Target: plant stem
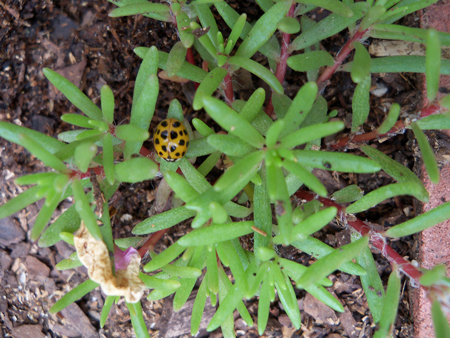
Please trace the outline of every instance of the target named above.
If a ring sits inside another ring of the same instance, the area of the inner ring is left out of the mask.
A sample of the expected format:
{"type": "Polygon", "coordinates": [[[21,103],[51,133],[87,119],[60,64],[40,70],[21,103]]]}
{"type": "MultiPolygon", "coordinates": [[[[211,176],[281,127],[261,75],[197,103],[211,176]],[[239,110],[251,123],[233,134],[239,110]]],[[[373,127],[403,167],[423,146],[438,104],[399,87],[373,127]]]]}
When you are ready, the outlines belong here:
{"type": "Polygon", "coordinates": [[[223,81],[224,81],[225,91],[224,89],[225,94],[225,98],[226,102],[230,107],[232,103],[233,103],[235,99],[234,96],[234,92],[233,90],[231,76],[228,72],[223,81]]]}
{"type": "MultiPolygon", "coordinates": [[[[187,60],[190,64],[195,65],[195,61],[192,48],[188,48],[187,50],[186,57],[187,60]]],[[[199,83],[198,82],[194,82],[195,89],[196,91],[199,85],[199,83]]]]}
{"type": "MultiPolygon", "coordinates": [[[[291,53],[289,50],[289,46],[291,34],[287,33],[283,33],[282,36],[281,51],[279,60],[277,63],[276,76],[281,85],[283,85],[285,77],[287,66],[287,60],[291,53]]],[[[274,110],[272,99],[272,95],[266,109],[266,113],[269,117],[273,114],[274,110]]],[[[295,4],[293,4],[290,9],[286,16],[289,17],[293,17],[295,10],[295,4]]]]}
{"type": "Polygon", "coordinates": [[[141,248],[139,248],[138,252],[142,258],[143,257],[144,257],[149,250],[153,250],[154,245],[159,241],[168,229],[164,229],[156,232],[151,235],[141,248]]]}
{"type": "Polygon", "coordinates": [[[348,56],[354,48],[353,43],[362,39],[364,35],[368,30],[367,29],[363,31],[357,31],[345,44],[338,55],[333,66],[330,66],[326,68],[317,81],[317,84],[319,84],[330,79],[337,69],[348,56]]]}

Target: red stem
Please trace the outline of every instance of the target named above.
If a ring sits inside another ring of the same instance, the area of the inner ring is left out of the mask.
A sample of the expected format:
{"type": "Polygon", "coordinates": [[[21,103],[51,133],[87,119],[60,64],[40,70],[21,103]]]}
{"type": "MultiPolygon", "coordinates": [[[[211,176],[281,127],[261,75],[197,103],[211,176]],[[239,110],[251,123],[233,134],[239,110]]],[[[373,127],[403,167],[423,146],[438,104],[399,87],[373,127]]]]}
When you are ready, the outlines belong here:
{"type": "MultiPolygon", "coordinates": [[[[287,60],[290,55],[289,46],[291,34],[287,33],[282,33],[282,41],[280,57],[277,66],[276,72],[275,74],[277,78],[281,85],[283,85],[285,77],[287,66],[287,60]]],[[[272,99],[272,95],[266,109],[266,113],[269,117],[273,114],[274,110],[272,99]]],[[[286,16],[289,17],[293,17],[295,10],[295,4],[293,4],[290,9],[286,16]]]]}
{"type": "Polygon", "coordinates": [[[320,197],[313,193],[302,190],[298,190],[295,195],[300,198],[309,201],[317,199],[326,206],[332,206],[337,208],[341,219],[345,219],[346,223],[363,236],[369,236],[371,244],[381,252],[389,261],[397,264],[401,269],[401,270],[418,284],[419,284],[419,280],[423,273],[420,271],[396,252],[387,244],[383,235],[372,228],[371,226],[356,218],[351,220],[347,219],[346,216],[345,208],[334,202],[326,198],[320,197]]]}
{"type": "Polygon", "coordinates": [[[362,142],[373,140],[379,138],[392,134],[400,132],[405,126],[403,121],[397,121],[395,125],[386,133],[382,134],[379,134],[377,129],[368,133],[363,134],[344,137],[340,139],[334,144],[330,145],[334,149],[343,148],[351,142],[353,143],[362,142]]]}
{"type": "Polygon", "coordinates": [[[352,36],[350,40],[348,40],[341,50],[335,61],[334,65],[326,68],[317,81],[317,85],[327,80],[334,74],[337,69],[348,56],[354,48],[353,43],[362,39],[364,35],[368,30],[367,29],[363,31],[358,31],[352,36]]]}
{"type": "Polygon", "coordinates": [[[234,100],[234,92],[233,90],[231,76],[228,72],[224,79],[225,91],[224,89],[226,102],[230,107],[234,100]]]}

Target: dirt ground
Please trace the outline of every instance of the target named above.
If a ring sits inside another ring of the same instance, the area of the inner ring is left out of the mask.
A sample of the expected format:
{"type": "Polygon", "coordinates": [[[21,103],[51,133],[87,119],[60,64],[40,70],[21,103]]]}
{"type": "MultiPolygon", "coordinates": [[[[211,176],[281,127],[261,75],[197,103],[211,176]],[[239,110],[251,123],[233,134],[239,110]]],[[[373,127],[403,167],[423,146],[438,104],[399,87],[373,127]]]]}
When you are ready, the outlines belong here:
{"type": "MultiPolygon", "coordinates": [[[[135,79],[141,60],[132,52],[135,47],[153,45],[167,53],[178,38],[172,26],[143,17],[109,18],[108,14],[115,6],[103,0],[96,2],[61,0],[2,0],[0,4],[1,27],[0,32],[0,119],[40,131],[53,136],[74,128],[59,119],[62,114],[78,112],[76,108],[49,85],[42,72],[44,66],[56,70],[77,85],[99,105],[101,87],[106,83],[112,88],[116,99],[115,124],[128,122],[135,79]]],[[[85,267],[64,271],[55,270],[55,265],[75,251],[63,241],[50,248],[40,248],[28,238],[42,200],[8,218],[0,220],[0,337],[133,337],[129,314],[123,301],[113,308],[105,327],[101,329],[99,324],[101,311],[105,296],[97,289],[59,313],[51,315],[47,310],[62,296],[87,278],[85,267]]],[[[359,278],[337,272],[330,277],[335,284],[330,289],[345,305],[345,313],[338,314],[302,291],[297,290],[303,326],[297,332],[292,326],[279,301],[272,302],[266,337],[371,337],[375,328],[359,278]]],[[[115,239],[130,236],[132,227],[147,217],[152,205],[158,180],[133,185],[123,184],[111,201],[117,212],[113,221],[115,239]]],[[[371,96],[372,114],[364,127],[367,131],[379,125],[384,116],[383,107],[387,102],[397,102],[412,112],[416,109],[419,96],[414,76],[409,74],[373,76],[372,84],[388,90],[384,97],[371,96]]],[[[46,170],[42,163],[18,146],[0,138],[1,171],[0,206],[25,189],[13,183],[16,177],[46,170]]],[[[189,337],[189,317],[193,299],[178,313],[172,313],[171,298],[156,303],[143,300],[144,316],[152,337],[189,337]]],[[[197,116],[208,122],[203,112],[194,112],[190,105],[193,95],[192,84],[182,85],[161,79],[159,97],[152,128],[165,116],[171,100],[178,99],[184,107],[188,121],[197,116]]],[[[323,94],[329,103],[329,110],[338,109],[338,117],[351,126],[351,98],[355,86],[347,74],[336,74],[323,94]]],[[[413,199],[396,197],[358,216],[383,226],[401,222],[414,212],[413,199]]],[[[337,180],[326,171],[316,171],[331,193],[354,182],[367,192],[392,181],[383,172],[375,175],[340,175],[337,180]]],[[[407,133],[377,145],[378,149],[413,170],[415,162],[411,139],[407,133]]],[[[409,282],[403,278],[402,296],[394,333],[398,337],[411,337],[413,328],[409,302],[409,282]]],[[[335,222],[315,236],[333,246],[343,245],[350,234],[335,222]]],[[[189,224],[181,224],[165,234],[156,249],[161,250],[186,233],[189,224]]],[[[413,259],[416,245],[412,237],[390,243],[403,256],[413,259]]],[[[306,80],[305,74],[288,72],[285,93],[292,96],[306,80]]],[[[291,247],[278,247],[282,256],[306,264],[313,262],[310,257],[291,247]]],[[[257,5],[252,0],[238,5],[238,1],[228,1],[251,18],[259,14],[257,5]]],[[[256,327],[247,327],[240,317],[236,317],[237,336],[258,337],[256,327]]],[[[327,40],[323,46],[332,53],[337,53],[347,37],[339,35],[327,40]]],[[[391,269],[386,259],[375,253],[380,274],[386,283],[391,269]]],[[[237,95],[244,98],[260,83],[250,76],[246,81],[247,89],[240,89],[237,95]]],[[[256,323],[257,300],[245,302],[256,323]]],[[[198,336],[220,338],[221,332],[207,333],[203,329],[198,336]]],[[[69,200],[61,204],[56,215],[72,204],[69,200]]],[[[210,306],[205,317],[210,318],[215,310],[210,306]]]]}

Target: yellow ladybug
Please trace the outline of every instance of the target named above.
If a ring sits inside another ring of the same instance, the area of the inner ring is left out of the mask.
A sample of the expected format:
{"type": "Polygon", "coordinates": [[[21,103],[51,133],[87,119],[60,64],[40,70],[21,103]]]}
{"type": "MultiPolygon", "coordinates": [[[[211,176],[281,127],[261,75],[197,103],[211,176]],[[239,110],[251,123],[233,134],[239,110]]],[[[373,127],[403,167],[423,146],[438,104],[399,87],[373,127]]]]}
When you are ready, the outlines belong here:
{"type": "Polygon", "coordinates": [[[172,162],[176,161],[185,156],[187,150],[189,146],[189,138],[188,133],[184,125],[176,119],[169,118],[162,121],[156,128],[153,138],[155,150],[159,156],[167,161],[172,162]]]}

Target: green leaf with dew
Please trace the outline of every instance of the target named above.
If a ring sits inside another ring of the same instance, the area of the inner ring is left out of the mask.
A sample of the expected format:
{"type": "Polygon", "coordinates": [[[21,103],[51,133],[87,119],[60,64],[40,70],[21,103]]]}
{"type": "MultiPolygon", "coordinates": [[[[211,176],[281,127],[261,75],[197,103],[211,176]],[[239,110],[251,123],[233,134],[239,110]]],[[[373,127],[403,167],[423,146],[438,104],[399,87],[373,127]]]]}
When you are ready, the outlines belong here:
{"type": "Polygon", "coordinates": [[[106,296],[106,298],[101,312],[100,323],[100,327],[103,328],[106,322],[111,308],[114,302],[115,297],[113,296],[106,296]]]}
{"type": "Polygon", "coordinates": [[[144,321],[142,309],[140,301],[139,301],[135,303],[126,303],[126,305],[130,313],[130,316],[133,328],[135,333],[137,337],[142,338],[151,338],[148,330],[144,321]]]}
{"type": "Polygon", "coordinates": [[[74,155],[74,160],[75,164],[82,173],[86,173],[92,160],[97,153],[97,147],[94,143],[90,142],[84,142],[82,143],[76,147],[74,155]]]}
{"type": "Polygon", "coordinates": [[[364,193],[357,185],[350,185],[340,190],[339,190],[332,194],[332,200],[336,201],[338,203],[345,203],[352,202],[358,200],[362,197],[363,197],[364,193]]]}
{"type": "Polygon", "coordinates": [[[157,231],[169,228],[195,215],[195,211],[186,209],[185,206],[182,206],[150,217],[139,223],[133,228],[132,232],[136,235],[142,235],[156,232],[157,231]]]}
{"type": "Polygon", "coordinates": [[[180,41],[174,45],[169,53],[167,63],[167,73],[169,77],[172,77],[176,75],[180,70],[186,57],[186,54],[187,50],[180,41]]]}
{"type": "Polygon", "coordinates": [[[359,42],[355,41],[353,45],[355,49],[355,53],[353,62],[351,70],[351,77],[354,82],[359,84],[364,81],[367,81],[367,77],[370,75],[370,71],[371,59],[370,55],[366,48],[359,42]]]}
{"type": "Polygon", "coordinates": [[[181,254],[181,253],[187,249],[176,242],[170,246],[165,250],[159,254],[154,256],[151,261],[144,266],[144,271],[148,272],[153,271],[159,269],[168,264],[181,254]]]}

